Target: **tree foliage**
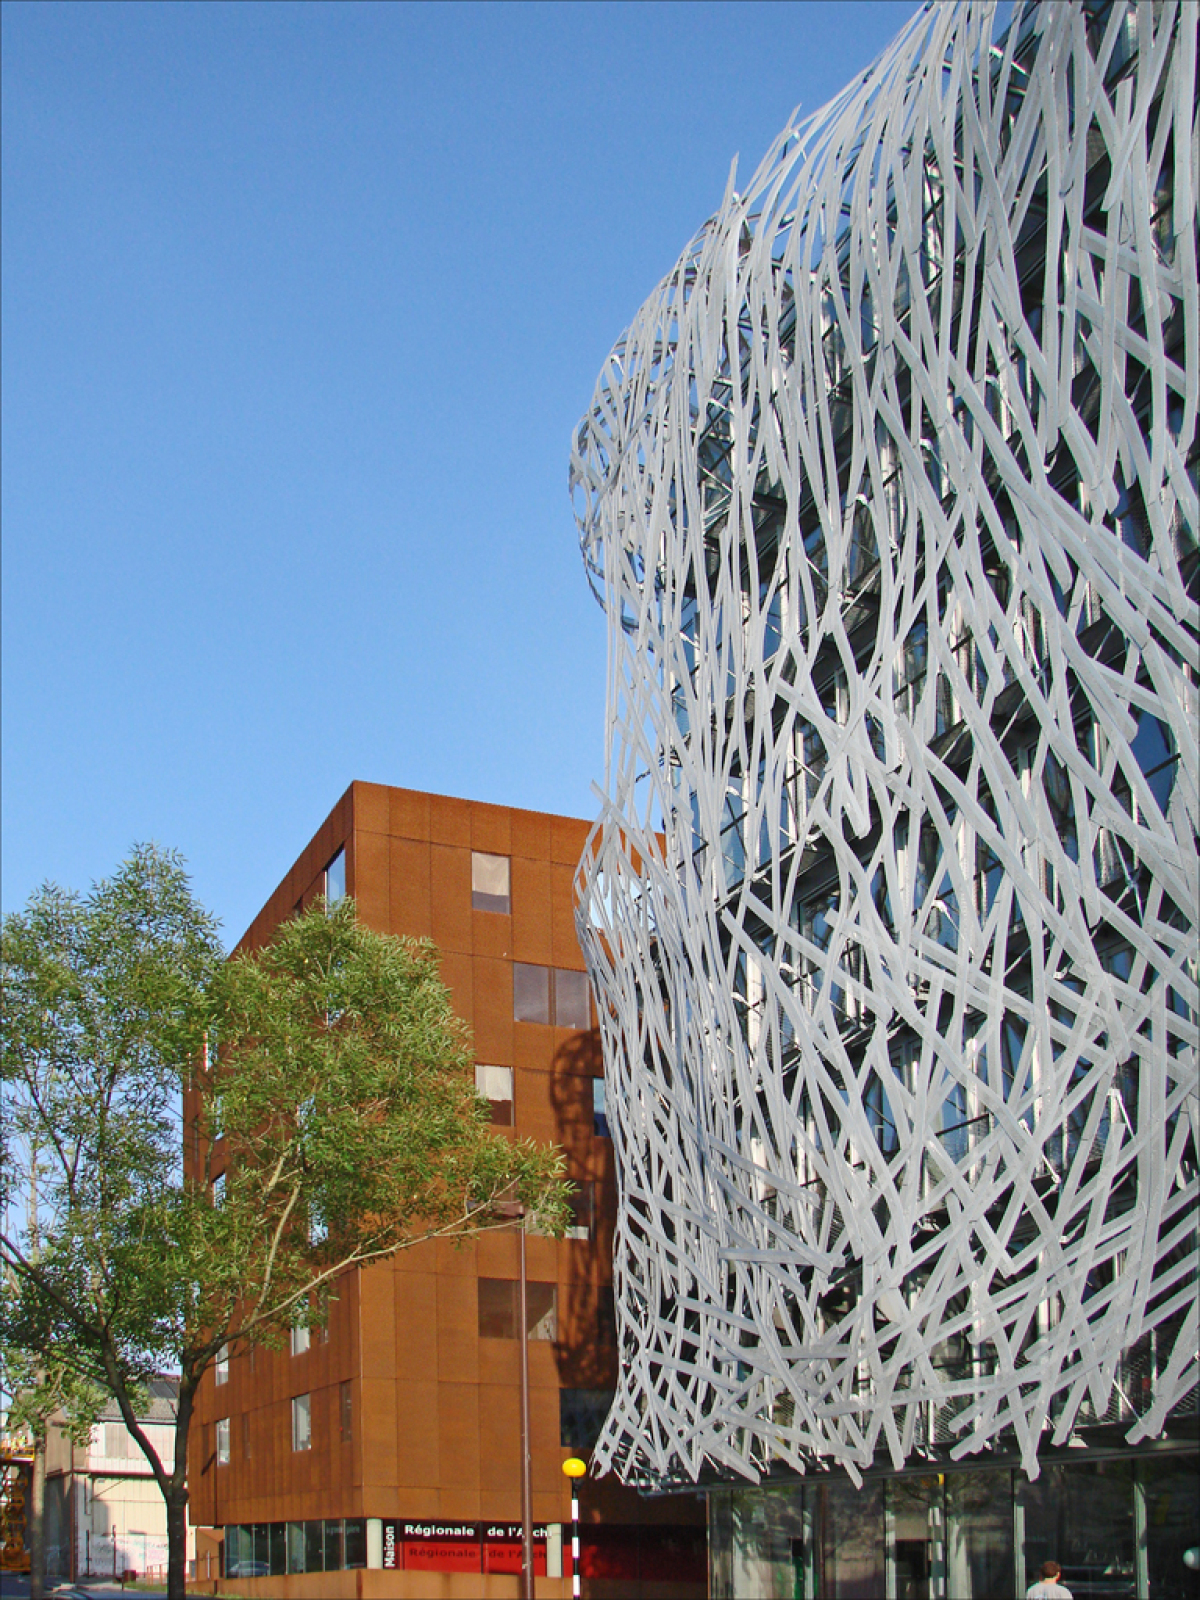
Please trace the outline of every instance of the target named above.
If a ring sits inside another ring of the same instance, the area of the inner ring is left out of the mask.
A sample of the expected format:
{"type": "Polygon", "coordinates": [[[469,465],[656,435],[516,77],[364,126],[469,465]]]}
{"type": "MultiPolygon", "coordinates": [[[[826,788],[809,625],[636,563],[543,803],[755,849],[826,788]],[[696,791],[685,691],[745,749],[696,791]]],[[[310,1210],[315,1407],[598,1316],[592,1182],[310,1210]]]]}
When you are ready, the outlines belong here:
{"type": "Polygon", "coordinates": [[[433,1237],[465,1238],[501,1222],[496,1207],[516,1199],[552,1234],[568,1224],[560,1154],[494,1133],[475,1087],[469,1032],[452,1010],[432,945],[376,934],[358,925],[351,901],[318,906],[283,925],[270,948],[224,960],[214,920],[196,904],[178,856],[139,846],[115,874],[81,897],[48,884],[3,925],[2,1046],[5,1225],[0,1250],[11,1284],[2,1302],[0,1336],[10,1348],[35,1353],[50,1349],[72,1382],[112,1393],[167,1499],[171,1595],[182,1595],[187,1437],[198,1383],[222,1347],[278,1342],[289,1325],[310,1320],[342,1272],[433,1237]],[[141,1385],[162,1368],[180,1373],[175,1461],[162,1463],[136,1421],[141,1385]]]}

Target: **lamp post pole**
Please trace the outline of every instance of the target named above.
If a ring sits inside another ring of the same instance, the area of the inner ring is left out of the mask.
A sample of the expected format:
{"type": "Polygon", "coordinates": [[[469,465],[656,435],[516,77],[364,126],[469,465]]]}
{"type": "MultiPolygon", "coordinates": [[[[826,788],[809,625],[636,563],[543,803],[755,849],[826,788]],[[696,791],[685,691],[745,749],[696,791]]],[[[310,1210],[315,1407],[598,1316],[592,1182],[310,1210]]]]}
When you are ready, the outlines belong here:
{"type": "Polygon", "coordinates": [[[521,1400],[521,1441],[522,1463],[521,1490],[522,1516],[522,1600],[534,1600],[535,1592],[532,1516],[531,1457],[530,1440],[528,1338],[526,1252],[526,1215],[523,1207],[520,1213],[519,1259],[520,1265],[519,1286],[519,1329],[521,1400]]]}

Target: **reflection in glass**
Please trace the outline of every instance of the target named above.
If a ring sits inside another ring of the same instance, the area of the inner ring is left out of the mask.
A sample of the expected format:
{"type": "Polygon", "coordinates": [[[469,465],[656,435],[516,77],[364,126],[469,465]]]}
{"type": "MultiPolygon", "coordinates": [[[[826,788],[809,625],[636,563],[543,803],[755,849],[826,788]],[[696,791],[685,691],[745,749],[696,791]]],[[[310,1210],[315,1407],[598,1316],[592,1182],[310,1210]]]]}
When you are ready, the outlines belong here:
{"type": "Polygon", "coordinates": [[[819,1594],[822,1600],[885,1600],[884,1539],[882,1491],[879,1484],[868,1484],[858,1491],[848,1480],[840,1479],[821,1484],[817,1492],[821,1518],[821,1568],[819,1594]]]}
{"type": "Polygon", "coordinates": [[[999,1600],[1017,1592],[1013,1563],[1013,1520],[1011,1472],[1007,1470],[983,1470],[948,1475],[946,1485],[946,1538],[947,1594],[962,1600],[999,1600]]]}
{"type": "Polygon", "coordinates": [[[1020,1593],[1040,1577],[1042,1563],[1051,1558],[1062,1566],[1062,1582],[1077,1600],[1131,1600],[1135,1597],[1133,1463],[1127,1460],[1045,1467],[1036,1483],[1017,1475],[1017,1505],[1024,1524],[1023,1545],[1024,1573],[1017,1576],[1020,1593]]]}

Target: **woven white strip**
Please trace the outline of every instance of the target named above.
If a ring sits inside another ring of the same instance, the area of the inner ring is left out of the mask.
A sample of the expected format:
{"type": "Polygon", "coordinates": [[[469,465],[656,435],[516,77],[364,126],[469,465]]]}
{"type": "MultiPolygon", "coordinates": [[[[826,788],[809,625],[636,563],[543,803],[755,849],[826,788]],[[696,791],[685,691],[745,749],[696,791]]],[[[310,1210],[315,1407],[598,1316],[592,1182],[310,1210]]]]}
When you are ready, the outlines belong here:
{"type": "Polygon", "coordinates": [[[571,475],[587,566],[611,622],[606,806],[581,867],[579,926],[602,1008],[610,1116],[622,1180],[616,1263],[623,1374],[596,1460],[632,1478],[695,1478],[706,1462],[754,1478],[777,1461],[802,1471],[822,1457],[857,1473],[882,1451],[896,1464],[942,1443],[957,1457],[1008,1439],[1034,1476],[1038,1441],[1102,1419],[1152,1437],[1196,1383],[1197,937],[1197,6],[1020,6],[1002,36],[987,3],[927,6],[861,81],[776,143],[743,196],[733,188],[611,354],[576,442],[571,475]]]}

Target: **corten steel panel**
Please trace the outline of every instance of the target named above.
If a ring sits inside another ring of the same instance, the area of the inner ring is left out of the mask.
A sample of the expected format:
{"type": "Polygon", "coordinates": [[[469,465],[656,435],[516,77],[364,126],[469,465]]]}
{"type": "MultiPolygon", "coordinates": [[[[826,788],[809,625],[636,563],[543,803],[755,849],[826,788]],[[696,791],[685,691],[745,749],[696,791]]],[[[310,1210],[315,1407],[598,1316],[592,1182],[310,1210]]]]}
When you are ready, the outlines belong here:
{"type": "Polygon", "coordinates": [[[453,846],[471,848],[470,802],[450,797],[434,795],[430,797],[430,839],[436,843],[453,846]]]}
{"type": "MultiPolygon", "coordinates": [[[[527,1279],[534,1281],[556,1283],[558,1278],[558,1259],[560,1247],[559,1241],[530,1234],[526,1241],[527,1279]]],[[[535,1340],[531,1348],[539,1343],[535,1340]]]]}
{"type": "MultiPolygon", "coordinates": [[[[516,1519],[520,1518],[520,1399],[519,1380],[515,1371],[496,1381],[480,1384],[480,1420],[478,1445],[480,1457],[480,1489],[498,1497],[502,1508],[481,1514],[516,1519]]],[[[512,1345],[515,1357],[515,1341],[485,1341],[489,1346],[512,1345]]]]}
{"type": "Polygon", "coordinates": [[[394,1369],[396,1338],[393,1275],[390,1261],[386,1261],[364,1269],[360,1276],[361,1311],[359,1329],[361,1371],[366,1376],[377,1377],[391,1374],[394,1369]]]}
{"type": "Polygon", "coordinates": [[[551,815],[551,860],[574,867],[578,865],[591,826],[584,821],[551,815]]]}
{"type": "MultiPolygon", "coordinates": [[[[548,862],[514,857],[511,863],[513,919],[513,956],[519,961],[548,966],[553,965],[553,942],[551,934],[550,868],[548,862]]],[[[579,964],[583,959],[575,942],[575,963],[579,964]]]]}
{"type": "Polygon", "coordinates": [[[574,879],[576,867],[565,863],[555,862],[550,866],[550,913],[549,922],[552,933],[551,965],[584,971],[585,963],[579,944],[575,926],[575,902],[574,879]]]}
{"type": "MultiPolygon", "coordinates": [[[[477,955],[474,960],[473,1015],[476,1060],[506,1065],[513,1059],[513,990],[512,967],[511,962],[477,955]]],[[[518,1127],[523,1127],[519,1105],[516,1112],[518,1127]]]]}
{"type": "MultiPolygon", "coordinates": [[[[441,1481],[443,1488],[472,1490],[477,1495],[479,1483],[479,1388],[476,1382],[438,1382],[438,1414],[441,1481]]],[[[452,1515],[446,1508],[443,1500],[443,1515],[452,1515]]],[[[473,1516],[478,1512],[464,1512],[463,1516],[473,1516]]]]}
{"type": "Polygon", "coordinates": [[[354,837],[354,894],[359,921],[378,932],[392,932],[390,921],[390,840],[386,834],[356,830],[354,837]]]}
{"type": "Polygon", "coordinates": [[[465,953],[471,951],[473,932],[471,905],[471,859],[469,849],[433,844],[430,854],[430,876],[433,936],[440,949],[446,952],[465,953]]]}
{"type": "Polygon", "coordinates": [[[426,841],[393,838],[390,842],[390,933],[415,937],[432,937],[432,919],[430,847],[426,841]]]}
{"type": "Polygon", "coordinates": [[[551,843],[550,817],[545,814],[518,810],[511,813],[511,854],[514,858],[549,859],[551,843]]]}
{"type": "Polygon", "coordinates": [[[523,1137],[529,1137],[539,1142],[555,1140],[557,1131],[553,1104],[552,1075],[545,1071],[533,1071],[518,1067],[514,1072],[518,1127],[523,1137]]]}
{"type": "Polygon", "coordinates": [[[450,993],[451,1000],[456,1014],[474,1026],[474,964],[470,954],[451,952],[441,949],[439,967],[442,979],[450,993]]]}
{"type": "Polygon", "coordinates": [[[525,1070],[549,1074],[552,1069],[554,1058],[554,1041],[553,1030],[547,1025],[516,1022],[513,1026],[512,1060],[514,1065],[525,1070]]]}
{"type": "Polygon", "coordinates": [[[470,839],[472,850],[506,856],[511,854],[511,813],[507,808],[483,802],[472,802],[470,809],[470,839]]]}
{"type": "MultiPolygon", "coordinates": [[[[388,1480],[402,1487],[436,1488],[441,1480],[441,1458],[439,1440],[438,1384],[431,1374],[418,1381],[407,1380],[396,1384],[397,1408],[394,1428],[392,1433],[390,1459],[395,1463],[388,1480]]],[[[406,1496],[402,1503],[407,1508],[410,1503],[406,1496]]]]}
{"type": "Polygon", "coordinates": [[[350,787],[351,806],[354,831],[387,835],[391,832],[390,821],[391,814],[390,793],[389,788],[377,784],[355,781],[350,787]]]}
{"type": "Polygon", "coordinates": [[[459,1244],[446,1240],[437,1240],[432,1243],[437,1274],[470,1279],[476,1275],[475,1258],[476,1247],[473,1241],[459,1244]]]}
{"type": "MultiPolygon", "coordinates": [[[[520,1377],[519,1345],[516,1339],[480,1338],[478,1342],[478,1380],[483,1390],[494,1389],[516,1393],[519,1387],[520,1377]]],[[[486,1419],[486,1409],[481,1415],[486,1419]]]]}
{"type": "Polygon", "coordinates": [[[491,911],[472,910],[472,947],[476,955],[507,960],[511,960],[513,953],[513,923],[510,915],[491,911]]]}
{"type": "Polygon", "coordinates": [[[393,837],[429,842],[430,838],[431,797],[426,793],[394,788],[389,790],[389,830],[393,837]]]}
{"type": "Polygon", "coordinates": [[[478,1363],[479,1349],[477,1292],[474,1270],[460,1276],[439,1275],[437,1279],[437,1321],[436,1376],[442,1382],[473,1383],[478,1381],[478,1363]]]}
{"type": "Polygon", "coordinates": [[[518,1239],[515,1227],[507,1227],[484,1234],[476,1244],[477,1275],[485,1277],[516,1279],[519,1271],[518,1239]]]}
{"type": "Polygon", "coordinates": [[[434,1252],[428,1244],[401,1253],[395,1260],[396,1267],[412,1264],[415,1258],[423,1261],[425,1270],[419,1272],[396,1270],[393,1274],[393,1287],[395,1330],[395,1351],[403,1354],[402,1375],[434,1377],[435,1371],[438,1326],[437,1322],[438,1310],[437,1276],[431,1269],[435,1264],[434,1252]]]}

